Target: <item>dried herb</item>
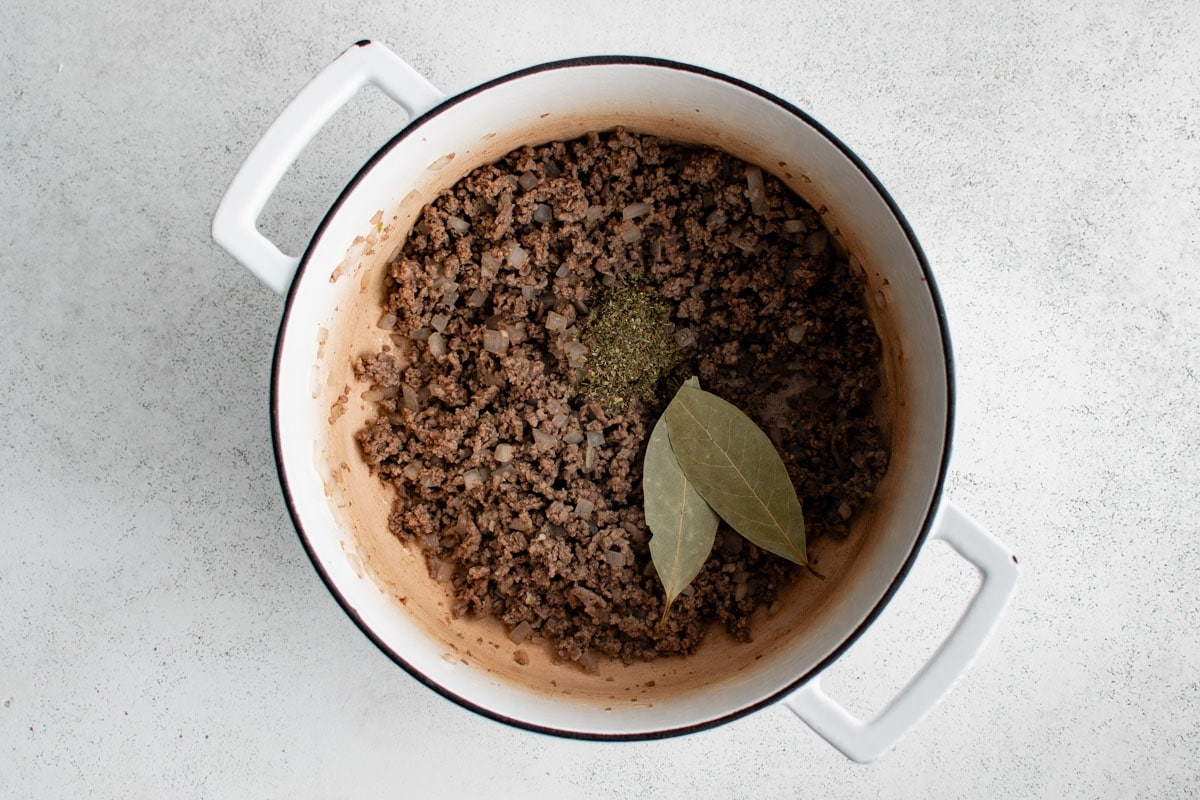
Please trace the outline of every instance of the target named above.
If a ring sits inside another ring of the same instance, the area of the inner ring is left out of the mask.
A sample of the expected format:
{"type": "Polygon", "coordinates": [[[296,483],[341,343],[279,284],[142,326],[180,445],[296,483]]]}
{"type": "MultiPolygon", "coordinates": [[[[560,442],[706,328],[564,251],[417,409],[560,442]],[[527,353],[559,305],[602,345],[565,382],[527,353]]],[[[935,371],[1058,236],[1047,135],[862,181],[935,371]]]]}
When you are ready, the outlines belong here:
{"type": "Polygon", "coordinates": [[[578,392],[583,401],[596,402],[609,411],[621,411],[635,399],[650,400],[654,397],[658,382],[679,360],[678,349],[672,340],[668,305],[653,291],[634,282],[622,282],[601,292],[582,331],[583,339],[589,350],[578,392]]]}
{"type": "Polygon", "coordinates": [[[684,475],[714,511],[741,535],[763,549],[802,565],[807,565],[804,520],[798,497],[782,460],[767,436],[748,416],[728,402],[695,386],[684,384],[663,413],[672,450],[684,475]]]}
{"type": "Polygon", "coordinates": [[[651,432],[643,467],[643,489],[646,521],[652,532],[650,547],[653,562],[663,584],[666,599],[662,620],[666,619],[674,600],[699,573],[712,549],[720,518],[758,547],[809,568],[802,508],[784,464],[767,435],[746,415],[727,401],[700,389],[698,380],[692,377],[681,386],[651,432]]]}
{"type": "MultiPolygon", "coordinates": [[[[652,533],[649,546],[653,563],[664,586],[665,602],[662,618],[665,622],[673,602],[698,574],[712,549],[720,519],[686,478],[673,453],[665,420],[659,418],[648,441],[643,470],[643,491],[647,524],[652,533]]],[[[698,387],[698,381],[693,377],[685,385],[698,387]]]]}

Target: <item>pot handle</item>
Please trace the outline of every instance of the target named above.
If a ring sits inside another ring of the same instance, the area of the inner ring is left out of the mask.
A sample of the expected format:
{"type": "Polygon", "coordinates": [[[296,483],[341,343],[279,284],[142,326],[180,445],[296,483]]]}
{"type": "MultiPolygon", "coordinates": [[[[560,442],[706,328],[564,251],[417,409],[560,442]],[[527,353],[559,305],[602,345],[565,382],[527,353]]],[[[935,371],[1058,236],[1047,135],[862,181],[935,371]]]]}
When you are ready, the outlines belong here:
{"type": "Polygon", "coordinates": [[[216,210],[212,226],[213,239],[232,256],[277,293],[284,294],[293,277],[300,258],[284,253],[257,230],[257,221],[271,195],[290,166],[330,118],[363,87],[369,83],[377,86],[400,105],[412,119],[440,102],[445,96],[411,67],[383,45],[363,40],[346,50],[302,89],[270,126],[239,169],[216,210]]]}
{"type": "Polygon", "coordinates": [[[1017,559],[1008,549],[953,505],[943,501],[932,535],[948,543],[982,573],[980,587],[964,613],[943,643],[909,683],[874,720],[865,722],[855,717],[822,690],[819,674],[785,699],[784,703],[818,734],[853,761],[864,763],[874,760],[893,746],[932,709],[978,654],[994,629],[1015,589],[1018,574],[1017,559]]]}

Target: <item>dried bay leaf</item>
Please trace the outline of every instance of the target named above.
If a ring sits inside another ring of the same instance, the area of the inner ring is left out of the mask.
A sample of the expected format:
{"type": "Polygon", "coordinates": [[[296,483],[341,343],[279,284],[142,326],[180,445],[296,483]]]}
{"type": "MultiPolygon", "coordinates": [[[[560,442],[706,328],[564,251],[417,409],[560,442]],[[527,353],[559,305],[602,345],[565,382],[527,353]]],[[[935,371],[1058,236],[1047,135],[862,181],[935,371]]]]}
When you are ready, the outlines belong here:
{"type": "MultiPolygon", "coordinates": [[[[653,564],[663,584],[666,600],[663,615],[665,621],[673,601],[699,573],[712,549],[719,521],[718,517],[686,478],[673,453],[665,420],[660,417],[653,429],[648,442],[643,467],[643,489],[645,517],[652,534],[649,545],[653,564]]],[[[698,383],[693,377],[685,385],[698,387],[698,383]]]]}
{"type": "Polygon", "coordinates": [[[715,512],[740,534],[761,548],[802,565],[807,565],[804,522],[798,497],[782,460],[767,436],[750,418],[730,403],[693,385],[684,384],[664,412],[671,449],[686,478],[715,512]]]}

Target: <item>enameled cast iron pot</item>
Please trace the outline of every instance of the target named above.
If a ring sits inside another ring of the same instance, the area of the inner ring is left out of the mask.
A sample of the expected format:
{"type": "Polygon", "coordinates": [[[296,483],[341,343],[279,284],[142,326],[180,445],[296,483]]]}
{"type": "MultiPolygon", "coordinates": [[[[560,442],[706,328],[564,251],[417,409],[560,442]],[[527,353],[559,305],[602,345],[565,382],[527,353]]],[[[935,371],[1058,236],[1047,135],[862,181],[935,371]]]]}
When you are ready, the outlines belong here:
{"type": "Polygon", "coordinates": [[[582,58],[527,68],[448,99],[379,43],[358,42],[318,75],[281,114],[240,168],[214,217],[213,238],[241,263],[287,299],[275,355],[271,397],[274,444],[285,498],[304,546],[329,589],[366,635],[406,671],[443,696],[494,719],[535,731],[588,739],[645,739],[680,734],[720,724],[772,703],[783,702],[849,758],[870,761],[892,745],[931,708],[984,645],[1016,585],[1016,560],[1008,550],[941,497],[953,419],[953,367],[946,323],[930,269],[911,229],[883,187],[852,152],[804,112],[756,87],[695,66],[630,57],[582,58]],[[856,517],[848,541],[813,543],[826,581],[802,580],[783,597],[782,612],[754,619],[755,642],[743,645],[714,630],[695,655],[634,665],[602,664],[595,674],[552,663],[548,655],[525,643],[529,664],[517,664],[506,631],[494,620],[452,619],[444,588],[428,576],[423,559],[387,532],[390,498],[360,458],[353,436],[371,410],[349,366],[354,355],[378,349],[388,333],[377,328],[386,265],[423,205],[468,172],[522,145],[565,139],[618,126],[671,139],[714,146],[774,173],[816,209],[862,273],[872,317],[884,343],[883,386],[876,405],[891,438],[891,464],[872,501],[856,517]],[[846,650],[887,604],[929,536],[943,539],[981,572],[980,588],[944,644],[877,718],[864,724],[820,690],[819,674],[846,650]],[[412,121],[366,163],[337,199],[300,258],[285,255],[256,230],[256,220],[288,166],[330,117],[367,83],[379,86],[408,112],[412,121]]]}

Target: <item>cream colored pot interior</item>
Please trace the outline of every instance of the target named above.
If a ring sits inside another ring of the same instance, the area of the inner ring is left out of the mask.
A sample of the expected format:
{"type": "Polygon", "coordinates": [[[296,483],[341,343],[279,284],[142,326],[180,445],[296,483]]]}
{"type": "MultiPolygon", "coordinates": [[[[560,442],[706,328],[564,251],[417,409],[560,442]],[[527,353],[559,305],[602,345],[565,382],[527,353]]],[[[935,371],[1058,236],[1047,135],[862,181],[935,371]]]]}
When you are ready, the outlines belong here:
{"type": "Polygon", "coordinates": [[[849,638],[879,604],[912,553],[934,498],[947,433],[947,361],[936,310],[915,251],[884,200],[846,154],[794,113],[750,90],[705,74],[661,66],[610,63],[553,68],[506,80],[441,108],[384,151],[346,194],[313,242],[290,300],[276,377],[278,444],[288,494],[313,557],[352,613],[393,654],[438,687],[480,708],[526,724],[585,734],[640,734],[704,724],[760,703],[808,674],[849,638]],[[514,661],[515,646],[497,622],[452,618],[445,588],[428,576],[421,556],[388,533],[389,496],[363,463],[353,437],[372,411],[350,369],[354,356],[380,348],[387,335],[377,328],[385,267],[423,204],[463,175],[521,145],[570,138],[619,125],[673,139],[716,146],[774,173],[817,209],[863,270],[868,303],[884,342],[886,384],[878,403],[891,428],[892,459],[874,502],[855,519],[853,536],[844,543],[816,542],[812,549],[826,580],[803,579],[784,599],[782,612],[754,619],[754,643],[739,645],[715,628],[696,655],[631,666],[603,662],[595,675],[552,661],[549,654],[525,641],[526,666],[514,661]]]}

